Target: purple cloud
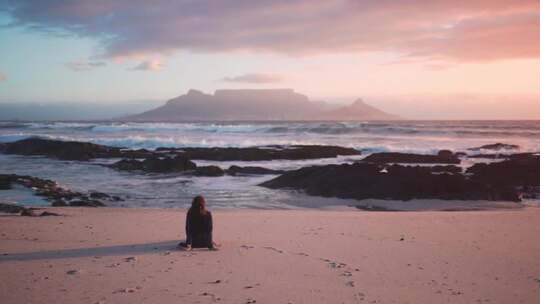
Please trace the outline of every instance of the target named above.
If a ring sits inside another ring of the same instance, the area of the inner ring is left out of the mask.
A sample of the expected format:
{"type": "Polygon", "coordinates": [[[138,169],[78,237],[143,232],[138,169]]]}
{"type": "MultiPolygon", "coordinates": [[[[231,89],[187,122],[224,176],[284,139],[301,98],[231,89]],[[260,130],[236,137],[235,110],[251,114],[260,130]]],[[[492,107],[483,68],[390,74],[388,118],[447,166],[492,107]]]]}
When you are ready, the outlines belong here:
{"type": "Polygon", "coordinates": [[[225,77],[220,80],[227,82],[250,83],[257,84],[274,83],[279,82],[282,80],[280,76],[277,75],[267,74],[249,73],[251,74],[247,74],[231,77],[225,77]]]}
{"type": "Polygon", "coordinates": [[[388,51],[408,57],[453,61],[483,61],[516,58],[540,58],[540,1],[534,0],[473,0],[462,2],[435,0],[430,1],[414,0],[393,1],[387,0],[263,0],[259,1],[233,0],[228,1],[194,0],[173,1],[165,0],[146,1],[142,0],[69,0],[58,1],[24,0],[0,0],[0,10],[5,9],[14,19],[16,25],[52,30],[68,31],[80,36],[96,38],[102,42],[104,57],[111,57],[165,55],[178,50],[198,52],[220,52],[238,50],[273,52],[298,55],[340,52],[388,51]]]}

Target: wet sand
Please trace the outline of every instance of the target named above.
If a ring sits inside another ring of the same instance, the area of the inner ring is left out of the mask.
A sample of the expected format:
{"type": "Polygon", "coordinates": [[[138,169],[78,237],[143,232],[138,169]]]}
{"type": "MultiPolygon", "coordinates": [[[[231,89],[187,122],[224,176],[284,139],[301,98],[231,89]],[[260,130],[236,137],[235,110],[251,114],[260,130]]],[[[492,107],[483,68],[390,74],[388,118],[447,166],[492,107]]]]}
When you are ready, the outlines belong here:
{"type": "Polygon", "coordinates": [[[184,236],[183,230],[185,210],[92,208],[48,208],[62,217],[25,217],[0,214],[0,293],[2,303],[323,303],[540,303],[540,208],[529,207],[525,209],[464,212],[365,212],[353,210],[330,211],[312,210],[244,210],[214,211],[215,240],[222,245],[219,251],[196,250],[189,252],[175,250],[176,245],[184,236]]]}

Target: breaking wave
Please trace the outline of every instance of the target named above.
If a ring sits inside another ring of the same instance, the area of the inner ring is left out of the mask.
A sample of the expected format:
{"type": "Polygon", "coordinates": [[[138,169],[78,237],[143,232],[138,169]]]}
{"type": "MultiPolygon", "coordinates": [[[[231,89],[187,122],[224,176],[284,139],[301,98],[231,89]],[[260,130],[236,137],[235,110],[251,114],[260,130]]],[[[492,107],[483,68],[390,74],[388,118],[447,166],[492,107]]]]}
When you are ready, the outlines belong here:
{"type": "Polygon", "coordinates": [[[467,148],[499,142],[521,145],[520,151],[540,151],[540,122],[536,121],[435,121],[371,122],[224,122],[202,123],[127,123],[105,122],[16,122],[0,122],[0,142],[10,142],[33,136],[39,136],[54,139],[85,141],[120,147],[154,149],[160,147],[184,147],[188,146],[209,147],[240,147],[270,145],[316,144],[327,144],[351,147],[368,152],[395,151],[432,153],[438,149],[462,150],[467,148]]]}

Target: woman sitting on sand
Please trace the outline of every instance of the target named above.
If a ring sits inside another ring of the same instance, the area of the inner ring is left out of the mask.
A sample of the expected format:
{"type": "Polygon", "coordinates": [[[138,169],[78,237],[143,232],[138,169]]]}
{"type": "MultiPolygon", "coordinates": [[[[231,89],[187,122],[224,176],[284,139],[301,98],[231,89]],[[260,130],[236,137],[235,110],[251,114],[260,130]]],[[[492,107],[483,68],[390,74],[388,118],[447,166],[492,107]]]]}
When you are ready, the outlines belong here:
{"type": "Polygon", "coordinates": [[[191,206],[186,215],[186,243],[180,243],[180,246],[189,250],[192,248],[207,248],[211,250],[215,250],[215,244],[212,237],[213,224],[211,212],[207,210],[205,206],[206,204],[205,199],[199,195],[194,198],[191,206]]]}

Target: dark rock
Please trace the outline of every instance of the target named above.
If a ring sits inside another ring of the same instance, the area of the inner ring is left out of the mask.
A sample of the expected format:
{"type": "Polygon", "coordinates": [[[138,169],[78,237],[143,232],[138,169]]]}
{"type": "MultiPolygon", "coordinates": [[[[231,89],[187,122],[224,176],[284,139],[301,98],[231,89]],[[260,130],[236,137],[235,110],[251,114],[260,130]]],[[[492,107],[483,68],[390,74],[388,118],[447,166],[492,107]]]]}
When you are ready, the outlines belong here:
{"type": "Polygon", "coordinates": [[[94,191],[93,191],[89,193],[89,197],[93,199],[110,199],[110,196],[108,194],[100,192],[94,191]]]}
{"type": "Polygon", "coordinates": [[[121,197],[110,195],[105,193],[94,191],[90,191],[87,198],[100,200],[117,201],[122,201],[123,199],[119,198],[121,197]]]}
{"type": "Polygon", "coordinates": [[[219,161],[254,161],[280,159],[296,160],[302,159],[332,158],[341,155],[358,155],[362,153],[352,148],[335,146],[315,145],[273,146],[241,148],[225,148],[221,147],[205,148],[192,147],[178,149],[172,148],[158,148],[155,152],[144,149],[132,150],[106,146],[85,142],[63,141],[34,137],[0,145],[0,151],[7,154],[30,155],[38,155],[65,160],[77,160],[84,161],[96,158],[124,158],[124,162],[116,164],[119,170],[138,170],[140,164],[134,161],[138,159],[144,159],[150,162],[148,166],[153,166],[153,160],[178,156],[189,159],[197,159],[219,161]]]}
{"type": "MultiPolygon", "coordinates": [[[[0,203],[0,212],[2,212],[14,214],[18,214],[21,216],[33,217],[38,216],[34,211],[38,208],[28,208],[21,206],[10,204],[8,204],[0,203]]],[[[58,216],[60,215],[52,212],[45,211],[38,215],[41,216],[58,216]]]]}
{"type": "Polygon", "coordinates": [[[18,214],[24,211],[25,210],[27,210],[27,208],[17,205],[4,203],[0,203],[0,212],[14,214],[18,214]]]}
{"type": "Polygon", "coordinates": [[[142,170],[142,161],[140,161],[132,159],[123,159],[109,166],[118,170],[130,171],[141,170],[142,170]]]}
{"type": "Polygon", "coordinates": [[[496,151],[503,150],[515,150],[521,148],[517,145],[500,143],[494,143],[496,144],[492,144],[484,145],[479,147],[469,148],[468,150],[472,151],[487,150],[492,150],[496,151]]]}
{"type": "Polygon", "coordinates": [[[120,149],[111,147],[84,142],[66,141],[52,140],[34,137],[21,140],[11,143],[6,143],[3,148],[3,153],[7,154],[30,155],[39,155],[56,158],[64,160],[73,160],[86,161],[93,158],[110,157],[121,157],[120,149]]]}
{"type": "Polygon", "coordinates": [[[468,168],[466,172],[472,175],[472,179],[498,187],[505,186],[522,186],[529,187],[540,186],[540,156],[532,156],[528,157],[517,158],[488,164],[482,163],[473,165],[472,167],[468,168]]]}
{"type": "Polygon", "coordinates": [[[526,159],[531,158],[539,154],[537,153],[525,152],[527,153],[502,154],[504,153],[483,154],[481,154],[469,155],[468,158],[476,158],[495,159],[512,159],[510,160],[526,159]]]}
{"type": "Polygon", "coordinates": [[[526,161],[537,157],[540,156],[540,153],[534,152],[535,153],[530,153],[530,152],[528,153],[518,153],[510,154],[508,158],[512,160],[524,160],[526,161]]]}
{"type": "Polygon", "coordinates": [[[9,176],[2,175],[1,177],[0,175],[0,190],[7,190],[11,189],[11,180],[9,176]]]}
{"type": "Polygon", "coordinates": [[[216,177],[225,175],[225,171],[219,167],[217,166],[211,165],[209,166],[205,166],[197,167],[194,172],[193,170],[193,175],[198,176],[207,176],[216,177]]]}
{"type": "Polygon", "coordinates": [[[436,173],[449,173],[458,174],[462,173],[462,168],[457,166],[451,165],[442,166],[440,165],[436,165],[431,167],[431,172],[436,173]]]}
{"type": "Polygon", "coordinates": [[[342,155],[359,155],[361,152],[352,148],[341,147],[337,146],[311,145],[295,145],[293,146],[274,146],[259,148],[260,147],[238,148],[221,148],[217,147],[211,148],[193,148],[171,149],[159,149],[156,151],[175,151],[181,153],[190,159],[195,159],[219,161],[257,161],[281,159],[294,160],[304,159],[333,158],[342,155]]]}
{"type": "Polygon", "coordinates": [[[52,202],[51,206],[56,207],[63,207],[68,206],[68,205],[65,201],[61,200],[57,200],[52,202]]]}
{"type": "Polygon", "coordinates": [[[101,202],[96,200],[75,200],[69,202],[69,206],[76,207],[103,207],[106,205],[101,202]]]}
{"type": "Polygon", "coordinates": [[[31,209],[26,208],[24,209],[20,212],[21,217],[22,216],[26,216],[31,217],[35,216],[35,215],[31,209]]]}
{"type": "Polygon", "coordinates": [[[362,160],[363,162],[380,163],[436,163],[459,164],[461,160],[450,151],[446,150],[442,150],[436,155],[413,154],[407,153],[385,152],[371,154],[362,160]]]}
{"type": "Polygon", "coordinates": [[[149,172],[158,173],[180,172],[182,171],[195,170],[197,165],[184,156],[179,155],[174,157],[155,157],[147,158],[141,161],[133,159],[124,159],[117,162],[109,166],[111,167],[120,170],[149,172]]]}
{"type": "Polygon", "coordinates": [[[385,207],[372,205],[371,205],[355,205],[354,207],[361,210],[366,211],[398,211],[396,210],[385,207]]]}
{"type": "Polygon", "coordinates": [[[53,212],[45,211],[43,212],[39,215],[40,217],[49,216],[59,216],[61,215],[53,212]]]}
{"type": "Polygon", "coordinates": [[[277,174],[281,174],[285,172],[286,171],[280,170],[275,170],[262,167],[252,166],[248,166],[242,167],[234,165],[232,166],[231,166],[226,170],[227,174],[234,175],[240,175],[244,174],[249,175],[256,175],[277,174]]]}
{"type": "Polygon", "coordinates": [[[474,155],[469,155],[466,157],[470,158],[491,159],[507,159],[511,156],[507,154],[476,154],[474,155]]]}
{"type": "Polygon", "coordinates": [[[143,161],[143,170],[149,172],[176,172],[180,171],[193,170],[196,168],[196,164],[191,161],[187,158],[180,155],[173,158],[167,157],[162,158],[158,157],[148,158],[143,161]]]}
{"type": "Polygon", "coordinates": [[[290,171],[276,178],[261,184],[261,186],[274,189],[283,188],[303,190],[309,195],[344,198],[363,199],[384,199],[399,200],[422,199],[470,200],[520,201],[517,191],[510,187],[494,187],[475,180],[471,180],[461,174],[433,173],[430,167],[392,165],[383,170],[381,165],[366,163],[356,163],[354,164],[332,165],[305,167],[298,170],[290,171]]]}
{"type": "Polygon", "coordinates": [[[149,158],[157,155],[152,151],[151,151],[144,149],[139,149],[137,150],[121,150],[122,156],[123,157],[134,158],[138,158],[140,159],[149,158]]]}
{"type": "MultiPolygon", "coordinates": [[[[36,195],[41,196],[52,202],[52,206],[70,206],[71,204],[66,202],[75,200],[84,201],[91,201],[91,204],[97,206],[104,206],[104,204],[95,198],[89,200],[92,194],[87,195],[64,188],[58,185],[56,182],[31,176],[27,176],[11,174],[0,174],[0,179],[9,180],[10,183],[16,183],[31,189],[34,191],[36,195]]],[[[107,195],[102,193],[101,192],[100,196],[107,195]]]]}
{"type": "Polygon", "coordinates": [[[452,159],[456,157],[452,151],[448,150],[441,150],[436,154],[441,158],[448,159],[452,159]]]}

